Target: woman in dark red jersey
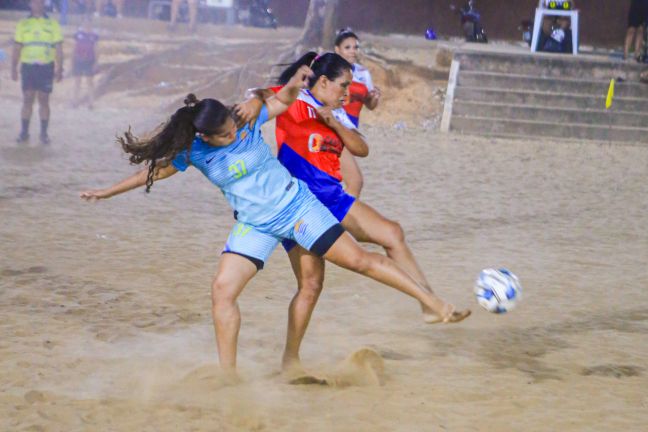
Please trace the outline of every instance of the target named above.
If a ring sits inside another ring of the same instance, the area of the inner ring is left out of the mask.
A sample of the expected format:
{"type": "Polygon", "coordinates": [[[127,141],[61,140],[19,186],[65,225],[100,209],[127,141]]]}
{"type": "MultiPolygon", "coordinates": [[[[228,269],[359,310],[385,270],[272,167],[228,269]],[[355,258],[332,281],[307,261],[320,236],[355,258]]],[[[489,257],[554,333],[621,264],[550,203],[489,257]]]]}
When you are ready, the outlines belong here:
{"type": "MultiPolygon", "coordinates": [[[[433,299],[436,305],[434,309],[421,305],[424,320],[429,323],[441,322],[452,323],[461,321],[470,315],[470,310],[456,311],[454,306],[434,294],[405,240],[403,230],[399,223],[386,218],[370,206],[346,193],[341,186],[340,156],[344,147],[353,155],[363,157],[368,155],[368,146],[363,136],[359,133],[342,108],[352,80],[351,65],[338,54],[327,53],[320,56],[312,52],[305,55],[282,73],[278,83],[282,84],[301,66],[309,64],[313,72],[307,87],[286,112],[277,117],[277,140],[279,148],[278,158],[294,176],[306,182],[311,190],[358,241],[373,243],[383,247],[387,255],[395,261],[418,282],[433,299]]],[[[298,291],[290,304],[288,330],[288,340],[293,342],[286,346],[283,359],[286,366],[299,361],[299,346],[322,288],[324,275],[324,260],[289,242],[285,242],[284,246],[288,251],[292,266],[298,281],[298,291]]]]}

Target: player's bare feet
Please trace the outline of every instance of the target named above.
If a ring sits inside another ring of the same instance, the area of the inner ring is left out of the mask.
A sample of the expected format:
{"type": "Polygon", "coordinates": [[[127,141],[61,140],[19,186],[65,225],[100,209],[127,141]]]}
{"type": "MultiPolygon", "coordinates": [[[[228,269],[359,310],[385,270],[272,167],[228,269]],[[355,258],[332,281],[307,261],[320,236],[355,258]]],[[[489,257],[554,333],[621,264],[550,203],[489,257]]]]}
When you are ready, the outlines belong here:
{"type": "Polygon", "coordinates": [[[326,380],[322,378],[314,376],[306,371],[298,360],[294,360],[292,361],[284,361],[282,365],[282,376],[286,382],[292,385],[326,385],[328,384],[326,380]]]}
{"type": "Polygon", "coordinates": [[[424,322],[428,324],[445,323],[457,323],[462,321],[471,315],[471,310],[467,309],[462,311],[456,311],[454,305],[448,304],[444,308],[443,313],[443,317],[427,308],[422,308],[422,312],[424,322]]]}

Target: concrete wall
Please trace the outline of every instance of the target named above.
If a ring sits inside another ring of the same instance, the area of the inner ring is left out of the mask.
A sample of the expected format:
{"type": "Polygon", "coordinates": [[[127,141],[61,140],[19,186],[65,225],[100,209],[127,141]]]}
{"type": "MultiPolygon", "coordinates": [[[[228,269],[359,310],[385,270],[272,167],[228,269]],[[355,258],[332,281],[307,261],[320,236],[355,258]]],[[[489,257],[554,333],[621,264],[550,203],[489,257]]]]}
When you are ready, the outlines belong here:
{"type": "MultiPolygon", "coordinates": [[[[427,27],[433,27],[439,35],[460,36],[459,17],[450,10],[449,6],[452,1],[458,6],[463,5],[463,0],[339,0],[341,4],[338,20],[338,27],[350,26],[354,29],[376,33],[403,33],[423,35],[427,27]]],[[[600,46],[617,46],[622,45],[627,23],[627,16],[630,0],[578,0],[578,6],[581,11],[581,44],[600,46]]],[[[483,16],[484,26],[490,38],[497,39],[520,40],[521,34],[517,28],[522,19],[532,19],[537,0],[478,0],[477,5],[483,16]]],[[[270,4],[277,14],[280,24],[296,26],[303,25],[309,0],[271,0],[270,4]]]]}

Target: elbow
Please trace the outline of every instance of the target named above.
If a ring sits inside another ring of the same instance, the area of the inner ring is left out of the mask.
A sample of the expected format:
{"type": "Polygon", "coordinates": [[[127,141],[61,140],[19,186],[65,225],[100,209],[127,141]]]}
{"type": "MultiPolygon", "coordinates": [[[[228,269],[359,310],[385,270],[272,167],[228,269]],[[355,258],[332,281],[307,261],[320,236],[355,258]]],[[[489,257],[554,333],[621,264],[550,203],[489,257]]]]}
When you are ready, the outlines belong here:
{"type": "Polygon", "coordinates": [[[369,154],[369,150],[368,146],[364,145],[363,146],[355,151],[350,151],[354,156],[363,158],[368,156],[369,154]]]}

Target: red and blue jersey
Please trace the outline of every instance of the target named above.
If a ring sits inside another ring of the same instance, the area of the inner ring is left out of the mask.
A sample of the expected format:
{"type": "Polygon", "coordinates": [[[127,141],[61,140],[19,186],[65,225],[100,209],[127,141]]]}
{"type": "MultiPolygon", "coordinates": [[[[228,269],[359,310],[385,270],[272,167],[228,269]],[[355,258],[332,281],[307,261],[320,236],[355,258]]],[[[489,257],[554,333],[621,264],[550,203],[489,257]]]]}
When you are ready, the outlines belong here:
{"type": "Polygon", "coordinates": [[[348,99],[344,106],[345,111],[355,126],[358,127],[360,113],[364,105],[364,102],[370,91],[374,89],[370,72],[364,67],[358,64],[353,64],[353,79],[351,84],[349,87],[349,94],[348,99]]]}
{"type": "MultiPolygon", "coordinates": [[[[334,215],[339,216],[332,206],[340,201],[343,191],[341,183],[342,178],[340,170],[340,156],[344,147],[344,143],[334,130],[330,128],[318,118],[317,109],[323,105],[307,90],[302,90],[297,100],[283,113],[276,118],[276,134],[278,149],[278,159],[290,172],[294,176],[305,182],[313,193],[332,211],[334,215]]],[[[344,110],[340,108],[332,111],[335,118],[346,127],[350,129],[356,129],[344,110]]],[[[277,92],[280,87],[271,89],[277,92]]]]}

